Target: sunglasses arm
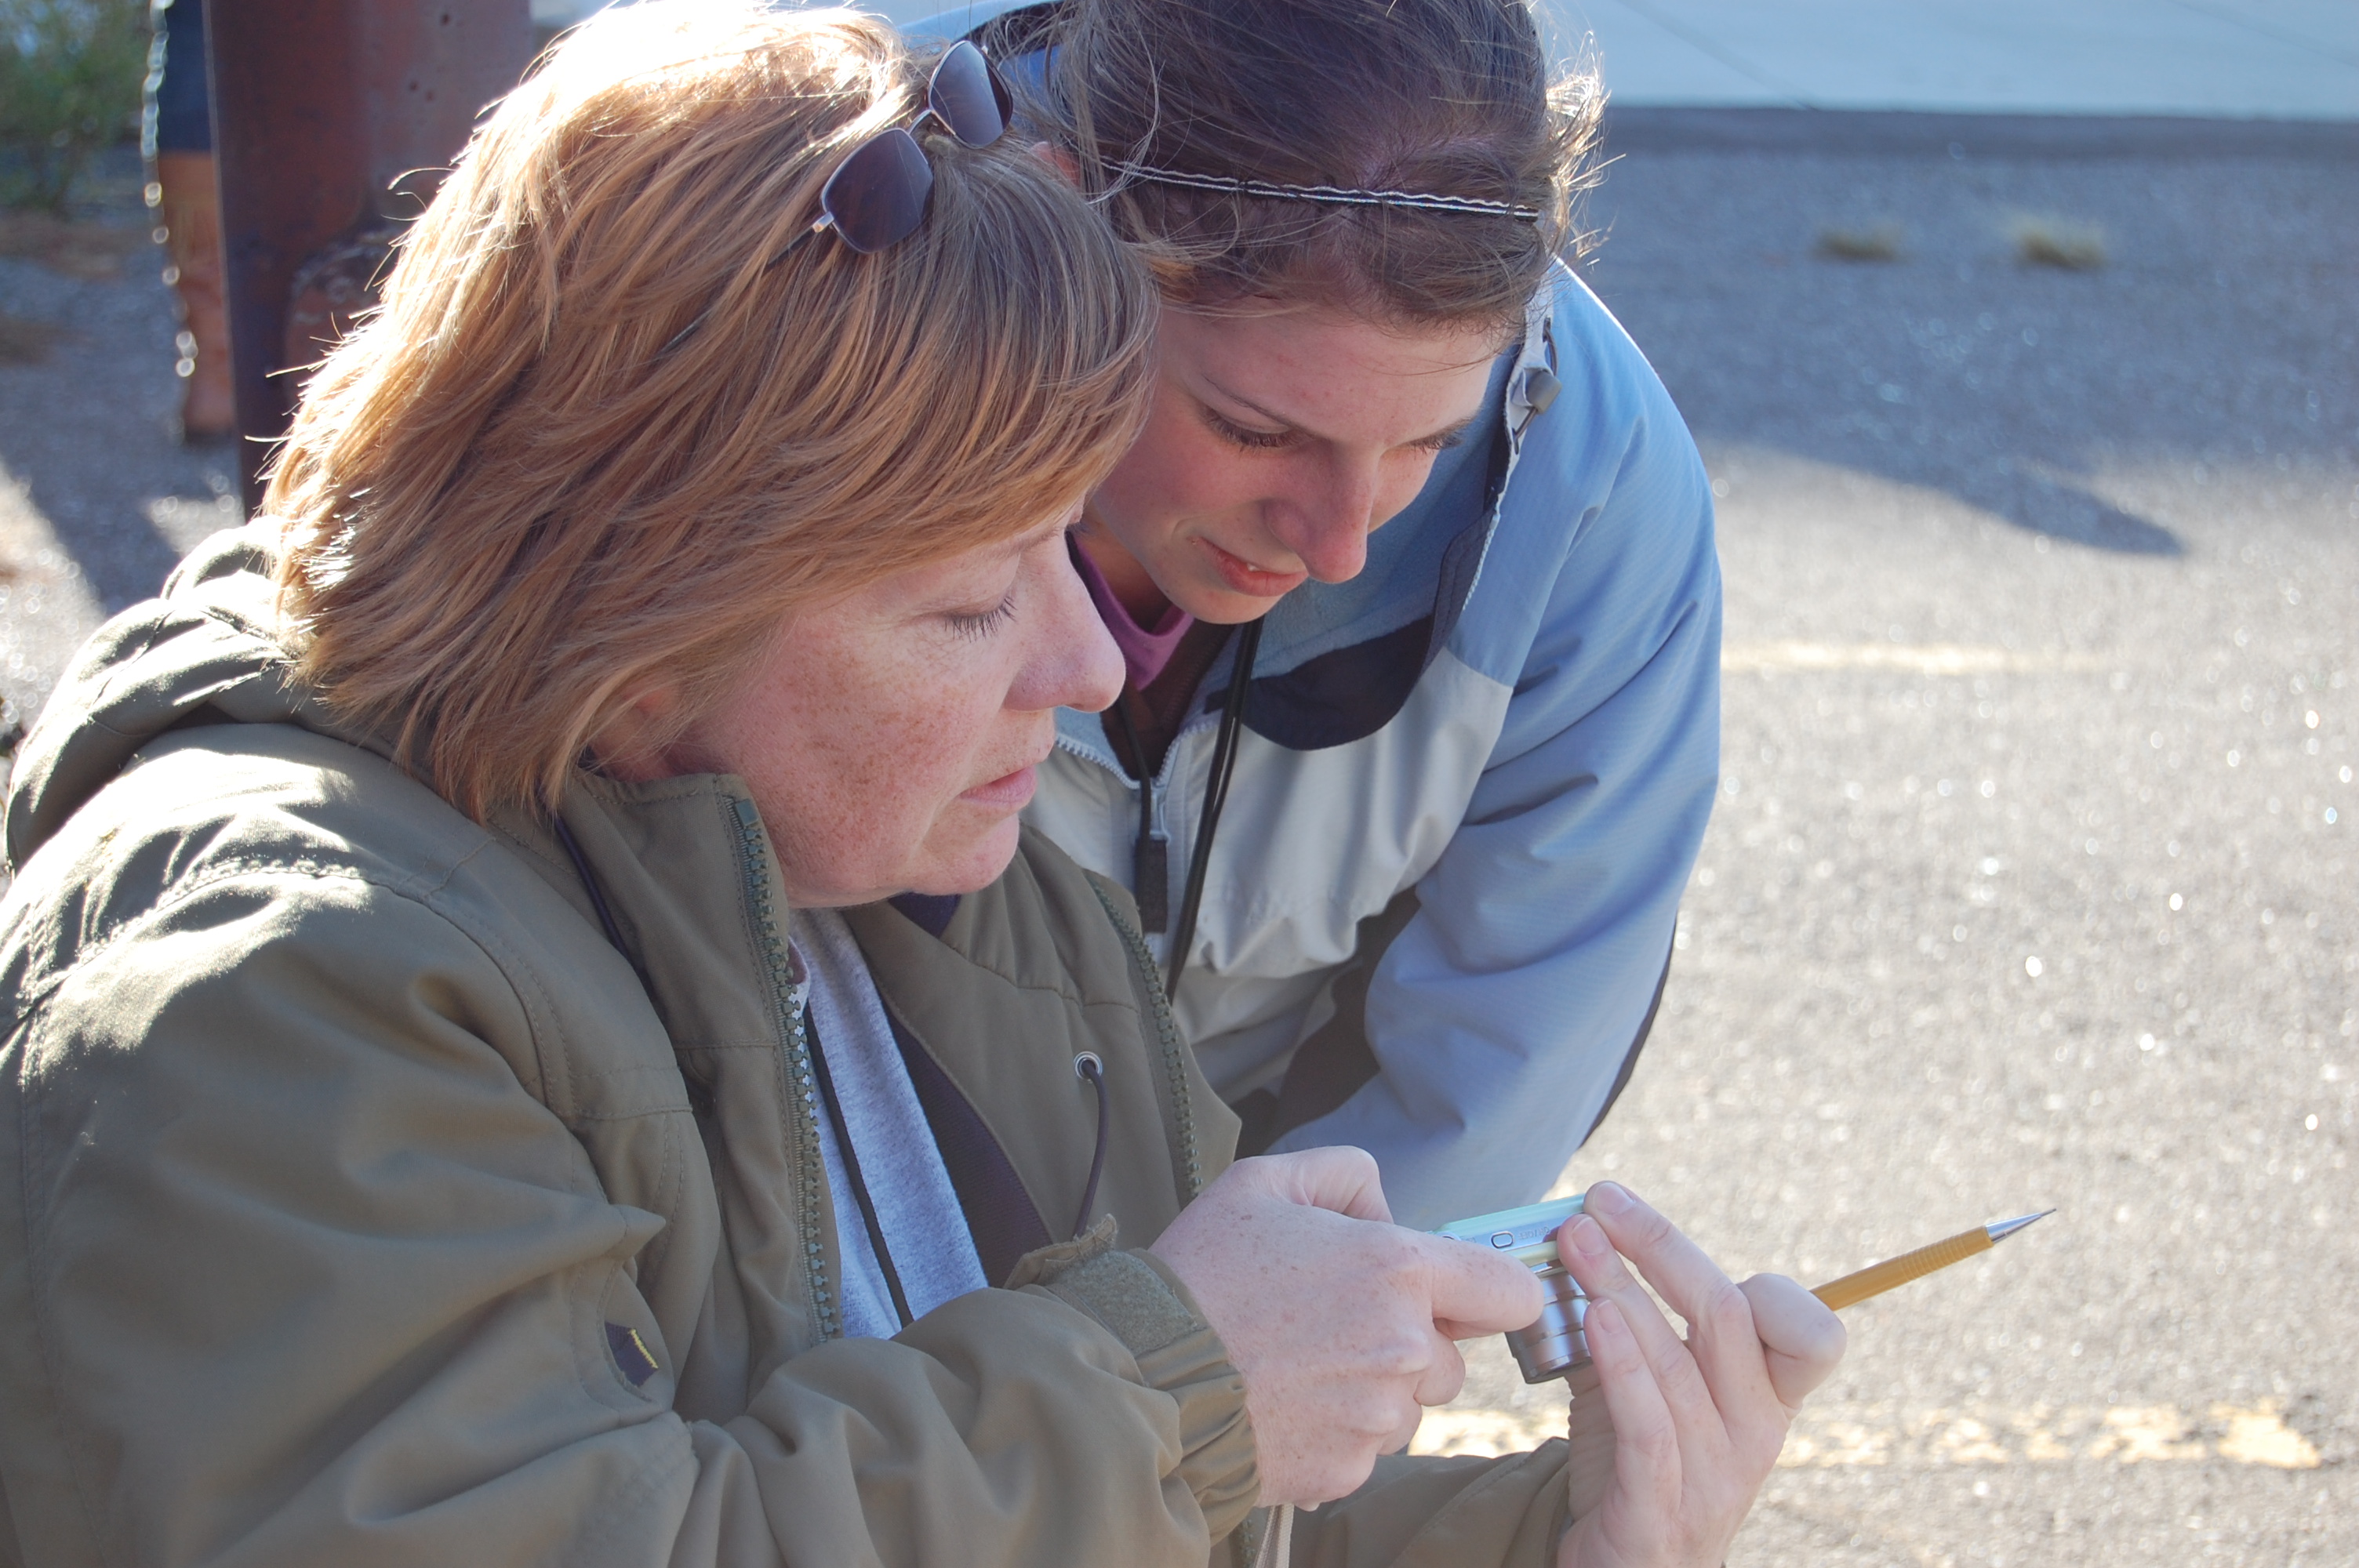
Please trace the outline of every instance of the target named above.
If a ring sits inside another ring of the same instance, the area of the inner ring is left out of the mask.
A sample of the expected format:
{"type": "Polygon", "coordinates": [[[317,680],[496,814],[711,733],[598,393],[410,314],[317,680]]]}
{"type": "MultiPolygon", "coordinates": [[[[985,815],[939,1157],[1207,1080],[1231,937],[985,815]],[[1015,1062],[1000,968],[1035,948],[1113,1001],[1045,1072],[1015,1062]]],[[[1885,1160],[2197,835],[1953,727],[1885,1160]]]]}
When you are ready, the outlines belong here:
{"type": "Polygon", "coordinates": [[[823,213],[765,265],[765,273],[774,269],[808,241],[833,227],[836,221],[832,213],[823,213]]]}

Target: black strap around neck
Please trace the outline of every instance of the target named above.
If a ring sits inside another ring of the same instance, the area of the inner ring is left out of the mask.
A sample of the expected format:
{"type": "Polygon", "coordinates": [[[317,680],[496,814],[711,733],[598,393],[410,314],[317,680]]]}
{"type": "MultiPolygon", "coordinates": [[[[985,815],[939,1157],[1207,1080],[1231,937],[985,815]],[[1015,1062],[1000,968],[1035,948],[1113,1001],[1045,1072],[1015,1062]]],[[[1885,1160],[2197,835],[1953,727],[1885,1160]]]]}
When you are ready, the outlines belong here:
{"type": "Polygon", "coordinates": [[[1165,995],[1173,997],[1188,961],[1205,887],[1212,845],[1235,766],[1246,702],[1264,622],[1258,619],[1245,623],[1239,633],[1230,686],[1227,691],[1194,846],[1170,944],[1165,979],[1165,995]]]}
{"type": "Polygon", "coordinates": [[[806,1009],[803,1022],[805,1037],[819,1091],[830,1119],[841,1158],[875,1255],[902,1327],[909,1326],[914,1318],[879,1219],[825,1057],[820,1035],[806,1009]]]}

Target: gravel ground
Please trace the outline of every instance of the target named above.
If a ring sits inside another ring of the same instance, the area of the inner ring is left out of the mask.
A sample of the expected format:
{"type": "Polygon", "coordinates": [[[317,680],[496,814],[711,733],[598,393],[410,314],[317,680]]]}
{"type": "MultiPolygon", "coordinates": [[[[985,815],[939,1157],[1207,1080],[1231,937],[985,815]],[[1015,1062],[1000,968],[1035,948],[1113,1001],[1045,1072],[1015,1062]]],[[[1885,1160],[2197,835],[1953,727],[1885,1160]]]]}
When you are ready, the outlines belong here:
{"type": "MultiPolygon", "coordinates": [[[[1595,282],[1680,398],[1715,478],[1729,598],[1723,795],[1689,894],[1662,1019],[1628,1095],[1565,1177],[1567,1192],[1609,1173],[1650,1195],[1731,1266],[1820,1281],[1973,1224],[2052,1206],[2062,1211],[1988,1257],[1852,1311],[1853,1353],[1806,1416],[1732,1562],[1737,1564],[2359,1563],[2359,1365],[2353,1349],[2354,1082],[2359,1080],[2359,163],[2303,157],[1742,154],[1640,140],[1601,192],[1595,282]],[[2026,212],[2104,229],[2108,265],[2079,274],[2016,262],[2007,224],[2026,212]],[[1813,255],[1822,230],[1900,230],[1900,260],[1851,264],[1813,255]]],[[[1464,1400],[1429,1426],[1425,1445],[1478,1447],[1546,1428],[1545,1408],[1488,1346],[1464,1400]]]]}
{"type": "MultiPolygon", "coordinates": [[[[173,373],[177,323],[172,297],[160,282],[161,252],[134,240],[119,261],[60,271],[32,259],[0,254],[0,314],[51,326],[60,334],[44,357],[31,363],[0,363],[0,726],[30,722],[74,649],[103,616],[151,594],[180,554],[214,528],[236,524],[235,474],[229,448],[187,450],[175,441],[179,384],[173,373]]],[[[113,164],[81,216],[108,229],[136,232],[145,224],[136,157],[113,164]]],[[[122,244],[92,245],[101,258],[122,244]]]]}
{"type": "MultiPolygon", "coordinates": [[[[1658,1201],[1735,1271],[1780,1270],[1814,1281],[1979,1222],[2057,1204],[2063,1211],[1989,1257],[1853,1311],[1853,1355],[1804,1419],[1732,1562],[1737,1565],[2359,1563],[2359,1366],[2352,1169],[2359,1080],[2359,159],[2288,137],[2079,136],[2067,156],[2039,153],[2040,127],[1988,121],[1970,143],[1876,132],[1870,117],[1826,116],[1755,153],[1634,117],[1592,216],[1610,234],[1591,275],[1681,401],[1721,492],[1729,637],[1724,794],[1689,897],[1663,1016],[1629,1094],[1566,1176],[1566,1191],[1610,1173],[1658,1201]],[[2020,265],[2007,226],[2023,216],[2103,229],[2106,265],[2076,273],[2020,265]],[[1814,254],[1823,231],[1897,229],[1898,260],[1847,264],[1814,254]]],[[[0,368],[0,695],[26,712],[98,614],[147,593],[181,548],[234,514],[228,456],[172,446],[169,299],[139,257],[121,281],[79,281],[0,259],[0,309],[70,330],[46,363],[0,368]]],[[[1549,1426],[1546,1394],[1516,1386],[1503,1351],[1481,1346],[1466,1398],[1428,1423],[1426,1448],[1516,1444],[1549,1426]]]]}

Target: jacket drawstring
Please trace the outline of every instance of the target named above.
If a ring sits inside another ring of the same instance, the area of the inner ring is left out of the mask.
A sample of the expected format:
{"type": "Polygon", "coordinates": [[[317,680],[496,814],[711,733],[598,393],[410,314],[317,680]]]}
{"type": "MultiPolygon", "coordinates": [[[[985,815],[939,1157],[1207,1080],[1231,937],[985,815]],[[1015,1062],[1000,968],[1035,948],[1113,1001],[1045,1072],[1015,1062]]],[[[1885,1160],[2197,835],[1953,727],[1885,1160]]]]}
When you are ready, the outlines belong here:
{"type": "Polygon", "coordinates": [[[1095,1053],[1084,1051],[1072,1059],[1075,1076],[1091,1085],[1095,1090],[1097,1118],[1094,1151],[1078,1215],[1071,1233],[1077,1240],[1088,1228],[1103,1173],[1107,1151],[1110,1127],[1110,1098],[1102,1058],[1095,1053]]]}
{"type": "Polygon", "coordinates": [[[1290,1559],[1291,1537],[1295,1513],[1294,1504],[1277,1505],[1270,1511],[1256,1562],[1256,1568],[1284,1568],[1290,1559]]]}

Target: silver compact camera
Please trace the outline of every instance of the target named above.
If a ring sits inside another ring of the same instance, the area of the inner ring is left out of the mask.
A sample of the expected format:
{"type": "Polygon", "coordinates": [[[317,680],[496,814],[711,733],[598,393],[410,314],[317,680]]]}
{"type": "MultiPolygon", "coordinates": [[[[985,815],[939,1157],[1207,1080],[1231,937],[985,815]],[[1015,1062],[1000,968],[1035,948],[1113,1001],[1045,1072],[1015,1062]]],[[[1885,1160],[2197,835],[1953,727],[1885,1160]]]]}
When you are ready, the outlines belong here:
{"type": "Polygon", "coordinates": [[[1540,1281],[1546,1301],[1539,1317],[1530,1325],[1505,1336],[1527,1383],[1537,1384],[1558,1379],[1588,1363],[1583,1327],[1588,1300],[1560,1261],[1555,1236],[1566,1221],[1582,1210],[1583,1198],[1575,1196],[1456,1221],[1433,1233],[1441,1237],[1507,1253],[1531,1270],[1540,1281]]]}

